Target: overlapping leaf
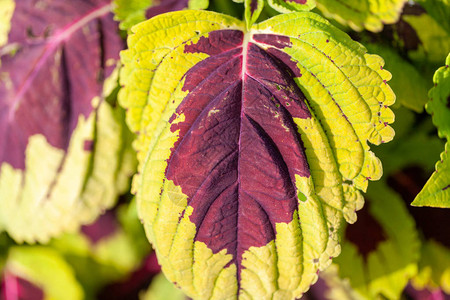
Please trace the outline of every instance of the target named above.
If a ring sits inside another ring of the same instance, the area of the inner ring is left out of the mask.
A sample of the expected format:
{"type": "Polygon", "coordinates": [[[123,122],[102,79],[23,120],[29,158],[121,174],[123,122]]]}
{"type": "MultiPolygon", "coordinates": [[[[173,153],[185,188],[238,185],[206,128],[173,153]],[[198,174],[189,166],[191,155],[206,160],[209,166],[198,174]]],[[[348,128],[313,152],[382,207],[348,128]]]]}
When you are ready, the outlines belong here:
{"type": "Polygon", "coordinates": [[[127,146],[130,139],[122,120],[123,112],[103,99],[113,91],[117,81],[116,67],[119,53],[123,46],[110,12],[111,4],[106,0],[74,1],[67,2],[47,0],[38,2],[32,1],[16,1],[8,41],[1,49],[0,90],[0,200],[0,228],[7,230],[17,241],[45,241],[65,230],[74,230],[82,224],[90,222],[103,210],[113,204],[119,192],[126,188],[126,179],[133,170],[133,157],[127,146]]]}
{"type": "Polygon", "coordinates": [[[441,155],[441,159],[436,166],[436,170],[412,204],[419,206],[426,206],[445,207],[450,208],[450,160],[448,156],[448,151],[450,136],[450,53],[447,57],[445,65],[437,70],[433,79],[435,85],[429,92],[430,100],[426,105],[427,110],[433,117],[433,122],[438,128],[438,132],[441,137],[445,137],[447,141],[444,152],[441,155]]]}
{"type": "Polygon", "coordinates": [[[324,0],[316,0],[317,6],[327,17],[331,17],[337,20],[339,23],[350,26],[353,30],[360,31],[364,29],[375,32],[381,31],[383,27],[383,24],[389,24],[394,23],[398,20],[404,4],[408,0],[324,0]]]}
{"type": "Polygon", "coordinates": [[[365,190],[370,179],[375,180],[381,176],[381,164],[369,149],[367,142],[378,144],[392,140],[393,130],[387,125],[393,121],[392,111],[387,107],[394,102],[394,96],[386,82],[390,77],[380,57],[366,54],[365,49],[317,15],[310,13],[298,13],[281,15],[246,30],[245,24],[231,17],[209,12],[186,11],[161,15],[134,27],[128,41],[129,50],[122,52],[123,69],[121,79],[125,88],[120,91],[120,103],[127,108],[127,120],[132,130],[139,134],[135,145],[140,163],[140,174],[134,181],[140,216],[166,275],[193,298],[268,297],[288,299],[298,297],[317,279],[317,271],[326,267],[339,252],[337,233],[342,217],[353,223],[363,200],[359,190],[365,190]]]}

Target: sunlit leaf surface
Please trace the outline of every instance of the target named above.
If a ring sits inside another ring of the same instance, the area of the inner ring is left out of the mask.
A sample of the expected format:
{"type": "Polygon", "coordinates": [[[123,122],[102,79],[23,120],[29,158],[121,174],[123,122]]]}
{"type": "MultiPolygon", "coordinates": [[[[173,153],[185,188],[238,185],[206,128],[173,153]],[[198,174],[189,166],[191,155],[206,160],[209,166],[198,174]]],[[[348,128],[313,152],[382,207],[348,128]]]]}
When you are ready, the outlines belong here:
{"type": "Polygon", "coordinates": [[[366,54],[365,49],[317,15],[310,13],[298,13],[281,15],[246,30],[245,24],[231,17],[211,12],[185,11],[158,16],[134,27],[128,40],[129,50],[122,52],[123,67],[120,79],[125,88],[120,91],[120,103],[127,108],[127,120],[132,130],[139,134],[134,146],[138,152],[140,175],[134,178],[139,213],[167,277],[181,287],[187,295],[196,299],[240,297],[293,299],[300,296],[317,279],[317,271],[325,268],[340,251],[337,234],[342,218],[353,223],[356,219],[355,211],[363,205],[360,190],[365,190],[369,181],[381,177],[381,164],[369,149],[367,141],[378,144],[391,140],[394,132],[389,125],[394,117],[388,106],[394,102],[394,95],[386,82],[390,77],[380,57],[366,54]]]}
{"type": "Polygon", "coordinates": [[[435,74],[433,80],[435,85],[429,92],[430,99],[426,107],[428,112],[432,115],[433,123],[437,126],[439,135],[447,140],[444,151],[441,155],[441,159],[436,165],[436,170],[412,204],[418,206],[429,206],[450,208],[450,160],[448,152],[450,136],[450,55],[448,55],[444,66],[438,69],[435,74]]]}

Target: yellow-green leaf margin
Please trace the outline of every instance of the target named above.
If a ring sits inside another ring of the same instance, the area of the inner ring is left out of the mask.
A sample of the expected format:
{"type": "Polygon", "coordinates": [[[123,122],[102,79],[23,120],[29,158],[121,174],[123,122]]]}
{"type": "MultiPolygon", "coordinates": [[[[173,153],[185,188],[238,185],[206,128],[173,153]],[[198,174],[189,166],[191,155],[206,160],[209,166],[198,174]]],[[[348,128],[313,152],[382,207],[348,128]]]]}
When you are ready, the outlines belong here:
{"type": "Polygon", "coordinates": [[[134,26],[128,40],[129,49],[122,52],[121,89],[118,100],[127,110],[127,121],[131,130],[139,134],[134,145],[138,153],[139,173],[134,179],[134,191],[137,195],[138,211],[149,239],[154,246],[165,275],[179,286],[190,298],[199,299],[293,299],[301,296],[317,278],[317,271],[326,268],[340,251],[337,231],[343,219],[353,223],[356,219],[356,211],[362,207],[363,198],[359,190],[365,190],[369,180],[379,179],[382,174],[381,163],[369,149],[367,141],[376,144],[390,141],[395,134],[388,124],[393,122],[394,116],[388,106],[394,103],[396,97],[386,83],[392,75],[383,68],[384,62],[379,56],[367,54],[366,49],[318,15],[307,12],[280,15],[251,27],[247,32],[245,23],[226,15],[203,11],[183,11],[161,15],[134,26]],[[235,263],[229,264],[232,256],[224,250],[214,254],[204,243],[194,240],[197,226],[188,219],[194,209],[187,205],[187,196],[171,180],[165,180],[165,170],[172,147],[178,138],[177,133],[170,131],[169,119],[188,92],[182,91],[184,74],[208,55],[197,53],[184,53],[184,45],[196,42],[211,31],[228,29],[241,30],[250,38],[253,33],[268,33],[289,37],[293,47],[283,49],[304,75],[294,79],[306,97],[312,116],[306,119],[294,119],[303,142],[311,173],[309,178],[296,176],[297,188],[303,196],[291,223],[276,223],[276,239],[262,247],[252,247],[243,253],[243,268],[238,285],[235,263]]]}
{"type": "Polygon", "coordinates": [[[438,128],[439,137],[445,137],[447,141],[444,152],[441,155],[441,160],[436,163],[436,170],[412,203],[415,206],[429,206],[446,208],[450,208],[450,160],[448,152],[449,151],[450,129],[450,53],[446,59],[445,66],[439,68],[436,72],[433,79],[435,85],[429,92],[430,99],[426,106],[427,111],[432,115],[433,122],[438,128]]]}

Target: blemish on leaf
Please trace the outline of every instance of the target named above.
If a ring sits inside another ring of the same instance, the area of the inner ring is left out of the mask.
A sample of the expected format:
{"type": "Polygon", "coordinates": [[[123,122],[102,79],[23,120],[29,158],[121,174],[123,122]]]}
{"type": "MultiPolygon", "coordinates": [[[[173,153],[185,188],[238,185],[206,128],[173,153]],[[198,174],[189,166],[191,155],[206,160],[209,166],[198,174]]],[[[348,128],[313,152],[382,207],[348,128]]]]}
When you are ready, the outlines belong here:
{"type": "Polygon", "coordinates": [[[304,202],[308,199],[307,198],[300,190],[297,195],[299,200],[303,202],[304,202]]]}
{"type": "Polygon", "coordinates": [[[91,152],[94,148],[94,141],[92,140],[85,140],[83,146],[84,151],[86,151],[91,152]]]}

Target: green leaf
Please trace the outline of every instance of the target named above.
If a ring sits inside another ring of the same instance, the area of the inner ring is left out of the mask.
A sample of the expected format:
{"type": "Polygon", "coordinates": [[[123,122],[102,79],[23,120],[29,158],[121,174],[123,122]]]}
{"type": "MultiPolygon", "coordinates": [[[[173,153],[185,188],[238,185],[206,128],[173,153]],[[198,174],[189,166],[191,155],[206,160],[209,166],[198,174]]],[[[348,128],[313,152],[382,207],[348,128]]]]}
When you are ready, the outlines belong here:
{"type": "Polygon", "coordinates": [[[152,5],[153,0],[114,0],[114,6],[113,10],[115,14],[115,19],[120,21],[119,27],[123,30],[128,30],[134,25],[145,20],[146,18],[145,13],[148,8],[152,5]]]}
{"type": "Polygon", "coordinates": [[[369,181],[381,177],[381,163],[370,150],[367,142],[378,144],[391,140],[394,134],[390,125],[394,117],[389,107],[396,98],[386,83],[391,74],[382,68],[384,61],[378,56],[366,54],[365,48],[315,14],[306,12],[280,15],[247,29],[244,23],[231,17],[211,12],[183,11],[159,16],[134,26],[128,40],[129,49],[120,53],[124,66],[121,75],[120,103],[127,109],[127,120],[130,128],[139,134],[135,144],[138,154],[140,175],[134,178],[134,189],[137,196],[139,215],[144,224],[148,238],[153,243],[164,272],[170,280],[176,282],[187,295],[194,298],[277,297],[289,299],[301,296],[317,278],[317,271],[324,269],[339,252],[337,231],[343,218],[353,223],[363,200],[359,190],[365,190],[369,181]],[[242,186],[237,197],[234,193],[237,182],[242,186]],[[243,113],[236,113],[237,107],[242,107],[243,113]]]}
{"type": "Polygon", "coordinates": [[[360,31],[364,29],[375,32],[378,32],[382,30],[384,24],[390,24],[394,23],[399,19],[403,6],[407,0],[383,0],[379,1],[363,0],[316,0],[318,8],[323,12],[325,16],[333,18],[343,25],[347,25],[352,29],[356,31],[360,31]]]}
{"type": "Polygon", "coordinates": [[[359,214],[357,223],[348,226],[342,247],[342,254],[334,260],[338,268],[340,277],[349,281],[353,289],[364,299],[400,299],[401,294],[408,282],[417,272],[417,263],[419,259],[420,244],[414,221],[408,212],[401,198],[387,186],[385,181],[372,183],[368,190],[366,205],[369,205],[369,215],[363,218],[359,214]],[[372,218],[380,225],[379,229],[369,225],[368,218],[372,218]],[[371,248],[367,248],[369,244],[373,244],[371,248]]]}
{"type": "Polygon", "coordinates": [[[384,58],[386,62],[386,68],[391,72],[393,77],[390,82],[390,85],[397,97],[396,105],[402,105],[417,112],[422,112],[425,104],[428,99],[428,92],[430,84],[426,80],[413,65],[404,59],[396,52],[391,48],[378,44],[365,44],[369,51],[377,54],[384,58]]]}
{"type": "Polygon", "coordinates": [[[209,5],[209,0],[189,0],[188,4],[188,8],[191,9],[207,9],[209,5]]]}
{"type": "Polygon", "coordinates": [[[164,300],[168,299],[173,300],[185,300],[186,298],[182,291],[174,286],[174,284],[167,280],[165,276],[161,273],[153,278],[151,283],[148,289],[145,294],[141,295],[140,300],[164,300]]]}
{"type": "Polygon", "coordinates": [[[286,13],[298,11],[309,11],[313,9],[316,5],[316,0],[268,0],[268,4],[273,8],[278,11],[282,13],[286,13]]]}
{"type": "Polygon", "coordinates": [[[34,246],[24,246],[20,247],[11,247],[6,265],[6,272],[10,273],[18,277],[26,279],[43,290],[46,299],[63,299],[72,300],[83,299],[83,291],[76,279],[73,270],[56,251],[46,247],[34,246]]]}
{"type": "Polygon", "coordinates": [[[428,112],[432,115],[433,123],[437,126],[439,135],[447,140],[444,151],[441,155],[441,160],[436,165],[436,170],[411,205],[418,206],[424,206],[443,207],[450,208],[450,159],[448,156],[450,133],[450,53],[446,60],[446,65],[438,69],[435,74],[433,79],[435,86],[429,91],[430,100],[426,106],[428,112]]]}
{"type": "Polygon", "coordinates": [[[450,35],[450,0],[419,0],[420,5],[424,7],[429,15],[450,35]]]}

